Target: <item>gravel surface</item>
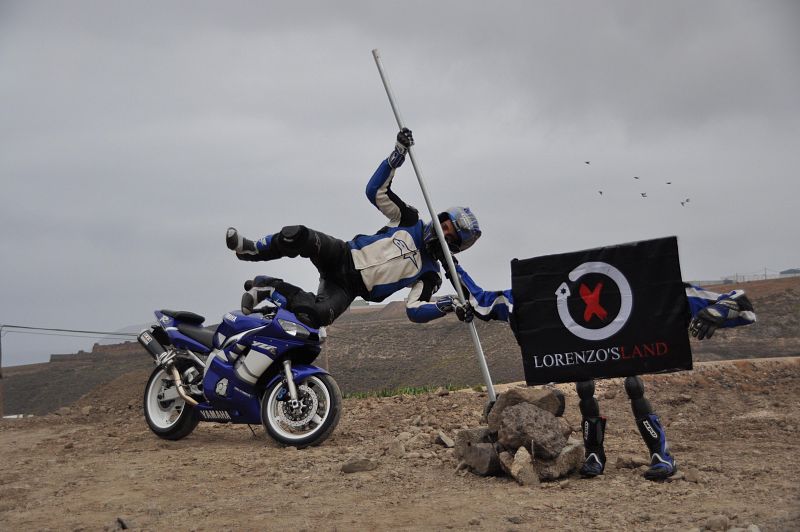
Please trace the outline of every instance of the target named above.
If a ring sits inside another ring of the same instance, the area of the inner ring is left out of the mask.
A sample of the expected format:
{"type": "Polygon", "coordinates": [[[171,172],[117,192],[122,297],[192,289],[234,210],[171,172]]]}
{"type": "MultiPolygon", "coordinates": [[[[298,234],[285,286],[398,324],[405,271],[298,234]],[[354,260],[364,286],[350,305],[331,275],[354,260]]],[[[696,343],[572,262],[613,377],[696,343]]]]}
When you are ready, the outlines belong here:
{"type": "MultiPolygon", "coordinates": [[[[647,395],[663,419],[680,470],[673,481],[657,483],[642,479],[642,467],[624,457],[646,457],[646,451],[633,422],[621,379],[598,382],[597,396],[608,422],[606,437],[607,467],[605,475],[588,481],[576,477],[526,488],[507,478],[481,477],[459,470],[451,450],[441,443],[440,432],[451,439],[459,429],[478,426],[486,395],[472,391],[345,400],[343,417],[333,436],[320,447],[299,450],[279,447],[266,437],[262,428],[241,426],[201,424],[193,434],[177,443],[160,440],[147,429],[141,410],[141,396],[148,373],[139,369],[89,393],[73,406],[43,417],[0,421],[0,530],[111,530],[123,528],[157,530],[297,529],[302,530],[576,530],[677,530],[757,527],[761,530],[800,530],[800,482],[796,476],[800,419],[800,357],[700,363],[693,372],[645,377],[647,395]]],[[[575,428],[581,420],[573,386],[559,385],[568,400],[565,417],[575,428]]]]}

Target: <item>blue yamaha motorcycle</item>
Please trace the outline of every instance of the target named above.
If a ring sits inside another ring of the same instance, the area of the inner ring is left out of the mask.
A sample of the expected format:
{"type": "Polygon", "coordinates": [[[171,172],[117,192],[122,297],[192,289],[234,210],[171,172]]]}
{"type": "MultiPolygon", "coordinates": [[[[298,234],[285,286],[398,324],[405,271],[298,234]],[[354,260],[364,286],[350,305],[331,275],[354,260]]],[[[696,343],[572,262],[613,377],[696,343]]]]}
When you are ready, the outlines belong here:
{"type": "Polygon", "coordinates": [[[270,436],[280,443],[301,448],[320,444],[333,432],[340,418],[342,406],[341,392],[335,380],[324,370],[311,364],[320,353],[326,330],[312,328],[300,322],[294,314],[281,307],[279,303],[267,298],[264,307],[248,314],[238,311],[228,312],[217,326],[203,327],[204,317],[189,311],[155,310],[157,324],[139,334],[138,340],[153,358],[156,366],[146,385],[143,402],[145,418],[150,429],[160,438],[178,440],[190,434],[200,421],[222,423],[263,424],[270,436]]]}

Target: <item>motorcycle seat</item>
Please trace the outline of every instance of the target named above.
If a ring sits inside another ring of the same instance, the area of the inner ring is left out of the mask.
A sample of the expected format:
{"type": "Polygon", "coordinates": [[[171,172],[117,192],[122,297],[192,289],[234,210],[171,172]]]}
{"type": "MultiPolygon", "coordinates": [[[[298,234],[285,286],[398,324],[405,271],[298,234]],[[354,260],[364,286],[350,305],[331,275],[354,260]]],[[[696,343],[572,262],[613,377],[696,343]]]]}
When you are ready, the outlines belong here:
{"type": "Polygon", "coordinates": [[[177,327],[178,330],[186,336],[209,348],[209,349],[213,348],[213,339],[217,326],[217,324],[206,328],[184,323],[180,323],[177,327]]]}
{"type": "Polygon", "coordinates": [[[205,321],[204,317],[195,313],[187,311],[178,311],[163,309],[159,311],[165,315],[169,316],[179,321],[187,323],[193,325],[199,325],[205,321]]]}

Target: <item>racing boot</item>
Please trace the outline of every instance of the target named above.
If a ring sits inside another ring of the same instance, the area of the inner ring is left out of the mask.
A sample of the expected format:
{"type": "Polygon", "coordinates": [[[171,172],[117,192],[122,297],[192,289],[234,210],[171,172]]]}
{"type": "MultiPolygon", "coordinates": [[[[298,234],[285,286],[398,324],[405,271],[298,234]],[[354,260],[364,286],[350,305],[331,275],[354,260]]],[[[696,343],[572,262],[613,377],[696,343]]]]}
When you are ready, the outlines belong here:
{"type": "Polygon", "coordinates": [[[606,458],[603,445],[606,422],[606,418],[602,417],[585,417],[582,421],[582,428],[585,450],[585,460],[579,472],[582,477],[591,478],[603,474],[606,458]]]}
{"type": "Polygon", "coordinates": [[[226,233],[226,244],[229,249],[235,251],[238,260],[251,261],[269,260],[274,258],[278,258],[275,253],[271,253],[271,241],[274,235],[268,235],[257,241],[253,241],[243,237],[236,228],[230,227],[226,233]]]}
{"type": "Polygon", "coordinates": [[[650,468],[644,473],[644,477],[649,480],[663,480],[673,475],[677,470],[677,464],[673,457],[670,453],[664,430],[657,415],[651,413],[644,417],[636,419],[636,424],[648,448],[651,455],[651,461],[650,468]]]}
{"type": "Polygon", "coordinates": [[[294,313],[297,318],[303,323],[313,328],[318,329],[322,324],[322,320],[319,315],[314,294],[297,289],[299,290],[286,297],[288,298],[287,309],[294,313]]]}

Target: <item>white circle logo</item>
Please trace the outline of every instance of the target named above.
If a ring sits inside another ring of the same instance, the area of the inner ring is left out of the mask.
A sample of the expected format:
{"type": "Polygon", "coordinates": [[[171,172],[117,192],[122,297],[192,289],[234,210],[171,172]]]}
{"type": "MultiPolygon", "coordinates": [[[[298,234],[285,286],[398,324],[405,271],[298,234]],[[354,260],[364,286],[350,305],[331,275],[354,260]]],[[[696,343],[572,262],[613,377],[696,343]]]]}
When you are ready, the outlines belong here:
{"type": "MultiPolygon", "coordinates": [[[[586,274],[594,273],[607,276],[616,283],[620,291],[621,305],[617,316],[605,327],[594,329],[587,328],[575,322],[568,309],[568,299],[572,294],[567,283],[563,282],[556,291],[558,315],[569,332],[578,337],[587,340],[594,341],[606,339],[620,331],[628,320],[631,314],[633,303],[633,298],[630,285],[624,275],[615,267],[604,262],[587,262],[578,266],[568,274],[569,280],[574,283],[586,274]]],[[[601,307],[600,311],[604,312],[601,307]]]]}

